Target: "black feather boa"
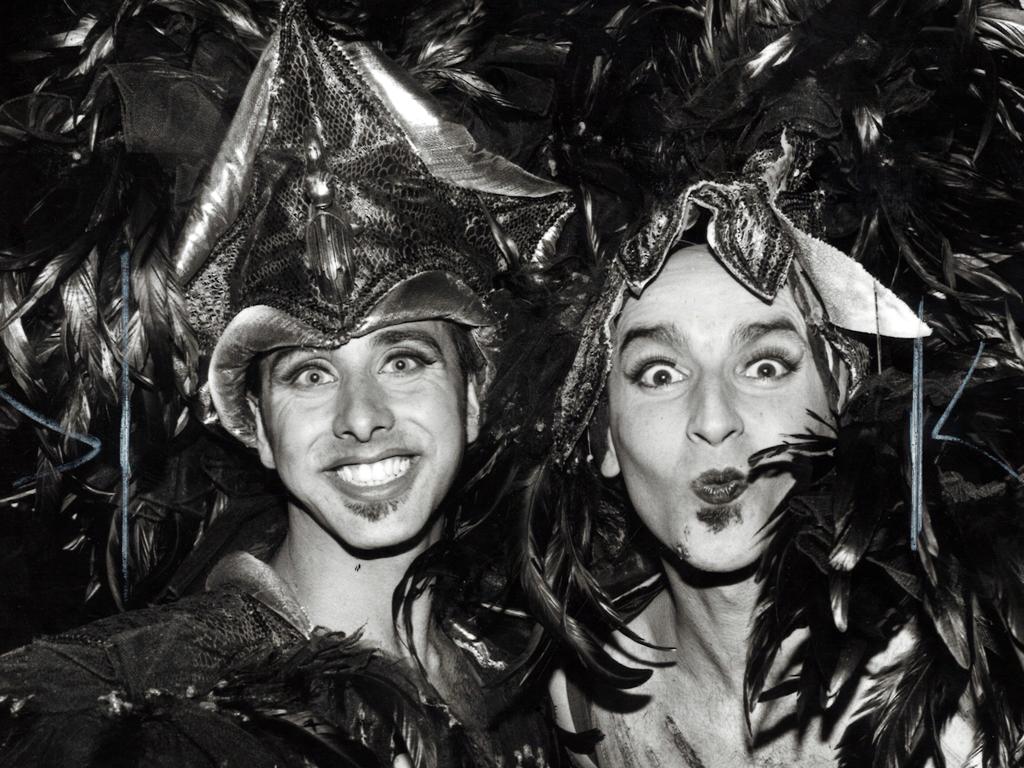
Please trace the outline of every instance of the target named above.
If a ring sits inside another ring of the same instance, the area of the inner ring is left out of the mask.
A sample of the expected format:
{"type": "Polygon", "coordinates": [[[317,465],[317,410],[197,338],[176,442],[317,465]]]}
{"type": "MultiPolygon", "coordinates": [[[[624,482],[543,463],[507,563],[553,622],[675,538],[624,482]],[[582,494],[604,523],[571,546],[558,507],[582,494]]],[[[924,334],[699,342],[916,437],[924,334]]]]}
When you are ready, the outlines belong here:
{"type": "Polygon", "coordinates": [[[922,526],[915,548],[911,546],[910,440],[907,417],[913,382],[893,369],[869,379],[831,437],[798,437],[785,448],[796,452],[796,470],[806,478],[775,515],[773,536],[758,571],[762,591],[748,658],[746,696],[748,704],[797,690],[798,714],[805,719],[838,700],[857,683],[865,661],[885,647],[901,628],[912,623],[913,646],[872,679],[866,700],[843,739],[841,765],[910,768],[933,758],[942,766],[939,744],[942,728],[959,712],[975,728],[977,748],[987,767],[1019,764],[1024,734],[1024,486],[997,462],[1019,469],[1024,463],[1024,377],[990,375],[964,389],[938,434],[965,442],[938,439],[932,433],[964,374],[933,375],[924,382],[924,440],[922,526]],[[765,679],[784,638],[803,626],[809,629],[799,678],[765,692],[765,679]]]}

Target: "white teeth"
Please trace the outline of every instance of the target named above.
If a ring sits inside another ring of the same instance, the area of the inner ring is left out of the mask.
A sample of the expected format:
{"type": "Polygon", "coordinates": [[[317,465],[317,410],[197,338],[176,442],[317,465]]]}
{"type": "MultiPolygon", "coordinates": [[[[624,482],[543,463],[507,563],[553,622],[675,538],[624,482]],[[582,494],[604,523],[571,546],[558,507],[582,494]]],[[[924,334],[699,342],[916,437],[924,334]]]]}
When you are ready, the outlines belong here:
{"type": "Polygon", "coordinates": [[[376,462],[370,463],[344,465],[336,470],[341,479],[350,484],[361,486],[373,486],[382,485],[395,479],[405,474],[411,466],[411,457],[389,457],[376,462]]]}

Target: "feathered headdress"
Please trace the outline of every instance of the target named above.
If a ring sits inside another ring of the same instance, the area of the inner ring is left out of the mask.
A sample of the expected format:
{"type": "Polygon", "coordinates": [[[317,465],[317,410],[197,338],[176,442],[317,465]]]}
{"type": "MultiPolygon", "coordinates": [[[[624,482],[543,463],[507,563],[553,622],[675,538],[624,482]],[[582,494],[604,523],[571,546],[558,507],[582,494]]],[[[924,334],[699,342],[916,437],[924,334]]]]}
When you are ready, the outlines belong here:
{"type": "MultiPolygon", "coordinates": [[[[103,599],[102,582],[118,600],[132,583],[138,601],[153,596],[206,521],[223,507],[223,498],[275,490],[245,467],[232,445],[203,427],[187,408],[207,365],[194,335],[171,248],[244,95],[246,85],[277,24],[278,2],[136,0],[68,17],[62,7],[24,35],[40,43],[18,60],[20,77],[41,79],[33,93],[6,101],[0,111],[3,185],[0,240],[3,250],[3,363],[0,439],[10,452],[3,479],[10,491],[0,506],[10,544],[5,564],[32,595],[21,602],[39,607],[39,616],[14,613],[26,632],[9,636],[13,645],[43,627],[57,629],[84,620],[79,585],[103,599]],[[42,573],[56,591],[45,600],[36,599],[42,573]],[[115,516],[124,508],[132,523],[127,536],[115,516]]],[[[509,9],[471,1],[356,3],[310,3],[318,27],[350,40],[376,40],[380,48],[505,156],[543,169],[552,73],[564,56],[560,46],[521,35],[521,19],[509,16],[509,9]]],[[[317,180],[332,173],[306,152],[318,141],[314,130],[305,135],[294,156],[310,183],[303,213],[334,211],[317,180]]],[[[347,229],[319,226],[336,220],[326,214],[309,230],[309,240],[343,238],[347,229]]],[[[90,612],[110,610],[112,605],[93,605],[90,612]]]]}

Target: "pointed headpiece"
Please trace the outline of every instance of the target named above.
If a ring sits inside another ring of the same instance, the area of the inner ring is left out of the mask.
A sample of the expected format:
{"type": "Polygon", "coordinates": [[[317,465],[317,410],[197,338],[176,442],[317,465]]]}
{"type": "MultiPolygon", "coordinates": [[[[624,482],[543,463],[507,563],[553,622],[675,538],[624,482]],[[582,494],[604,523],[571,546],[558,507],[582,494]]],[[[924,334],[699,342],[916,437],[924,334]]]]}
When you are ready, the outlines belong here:
{"type": "Polygon", "coordinates": [[[445,319],[469,326],[486,359],[495,341],[486,298],[496,274],[549,252],[572,208],[568,191],[478,147],[464,127],[445,118],[433,100],[370,43],[337,39],[310,19],[301,0],[284,2],[279,27],[256,69],[225,142],[188,219],[176,253],[176,268],[187,289],[193,323],[203,347],[212,351],[209,386],[222,425],[243,442],[253,444],[253,423],[244,399],[245,372],[255,355],[284,346],[334,347],[383,327],[414,320],[445,319]]]}

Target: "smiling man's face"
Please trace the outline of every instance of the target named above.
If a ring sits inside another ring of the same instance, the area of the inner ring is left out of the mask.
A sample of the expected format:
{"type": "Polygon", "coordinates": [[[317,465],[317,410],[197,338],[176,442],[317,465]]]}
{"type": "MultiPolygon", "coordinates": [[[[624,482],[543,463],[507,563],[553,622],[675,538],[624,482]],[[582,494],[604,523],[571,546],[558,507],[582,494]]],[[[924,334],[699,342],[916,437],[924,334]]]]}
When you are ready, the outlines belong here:
{"type": "Polygon", "coordinates": [[[419,538],[454,481],[467,443],[477,437],[479,412],[474,381],[462,372],[451,324],[440,321],[422,321],[386,327],[333,349],[289,348],[271,353],[260,362],[260,396],[254,401],[260,457],[265,466],[276,470],[296,502],[335,538],[356,549],[367,550],[397,546],[419,538]]]}

